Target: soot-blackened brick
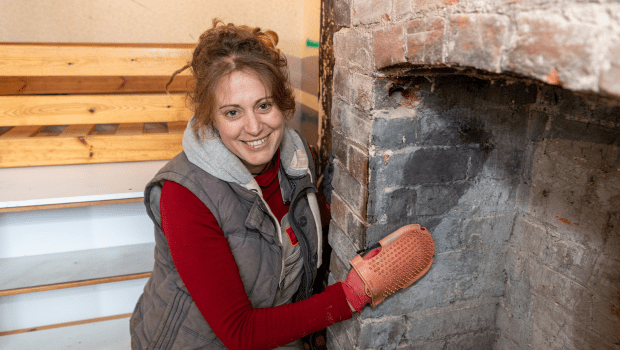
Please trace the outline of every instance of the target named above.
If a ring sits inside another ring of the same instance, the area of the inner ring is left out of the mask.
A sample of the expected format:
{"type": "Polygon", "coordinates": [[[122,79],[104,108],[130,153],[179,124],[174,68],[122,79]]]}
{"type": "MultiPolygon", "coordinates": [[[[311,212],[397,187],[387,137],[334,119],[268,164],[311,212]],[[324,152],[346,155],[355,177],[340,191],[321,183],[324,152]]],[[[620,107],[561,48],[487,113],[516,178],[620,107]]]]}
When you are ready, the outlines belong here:
{"type": "Polygon", "coordinates": [[[558,118],[554,118],[551,123],[551,126],[546,135],[547,138],[569,140],[584,142],[589,142],[594,144],[615,145],[620,145],[620,125],[615,128],[611,128],[599,125],[558,118]]]}
{"type": "Polygon", "coordinates": [[[469,155],[467,150],[457,149],[446,149],[428,148],[426,149],[421,149],[411,154],[403,170],[403,185],[410,186],[427,183],[441,183],[466,179],[469,155]]]}
{"type": "Polygon", "coordinates": [[[459,182],[444,186],[439,185],[427,186],[423,186],[417,190],[416,213],[419,215],[441,215],[450,211],[457,205],[459,200],[463,195],[467,188],[469,188],[469,183],[459,182]]]}
{"type": "Polygon", "coordinates": [[[401,188],[390,193],[389,198],[389,203],[386,203],[385,208],[388,222],[397,225],[403,225],[408,221],[407,219],[415,215],[416,215],[415,209],[415,205],[417,197],[417,192],[415,189],[401,188]]]}
{"type": "Polygon", "coordinates": [[[419,141],[417,136],[420,129],[420,120],[411,118],[391,118],[387,119],[381,118],[376,118],[373,126],[371,143],[380,149],[398,149],[408,147],[414,145],[419,141]]]}

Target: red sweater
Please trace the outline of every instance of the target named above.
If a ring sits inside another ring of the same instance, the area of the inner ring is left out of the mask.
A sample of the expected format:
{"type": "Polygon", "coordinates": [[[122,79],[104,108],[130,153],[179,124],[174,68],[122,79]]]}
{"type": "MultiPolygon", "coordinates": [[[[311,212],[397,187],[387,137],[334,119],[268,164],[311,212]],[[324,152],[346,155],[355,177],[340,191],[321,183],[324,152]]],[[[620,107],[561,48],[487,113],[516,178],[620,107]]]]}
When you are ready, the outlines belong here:
{"type": "MultiPolygon", "coordinates": [[[[274,307],[254,309],[245,292],[239,272],[227,240],[213,215],[203,203],[186,188],[172,181],[166,181],[163,187],[160,201],[162,229],[166,237],[173,260],[180,276],[201,313],[207,322],[228,349],[270,349],[287,344],[308,334],[352,317],[341,282],[327,287],[325,291],[301,302],[274,307]]],[[[264,173],[255,177],[262,190],[265,199],[279,221],[288,211],[288,207],[283,204],[277,173],[279,160],[276,156],[277,162],[264,173]]]]}

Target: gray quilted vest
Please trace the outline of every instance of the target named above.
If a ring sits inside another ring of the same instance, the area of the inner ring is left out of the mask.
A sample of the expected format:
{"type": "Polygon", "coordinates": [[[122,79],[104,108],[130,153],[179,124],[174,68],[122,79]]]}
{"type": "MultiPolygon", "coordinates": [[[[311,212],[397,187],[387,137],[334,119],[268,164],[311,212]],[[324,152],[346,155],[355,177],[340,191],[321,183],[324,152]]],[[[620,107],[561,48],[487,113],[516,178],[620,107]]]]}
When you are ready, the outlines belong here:
{"type": "MultiPolygon", "coordinates": [[[[130,320],[132,349],[226,349],[222,343],[213,332],[192,300],[173,263],[166,239],[161,228],[159,205],[162,186],[165,181],[174,181],[187,188],[202,201],[213,214],[228,240],[240,272],[246,293],[254,308],[270,307],[282,303],[275,299],[284,281],[284,266],[280,224],[275,219],[269,208],[258,193],[239,184],[224,181],[210,174],[188,160],[186,153],[182,152],[161,169],[146,187],[144,200],[147,211],[155,226],[155,262],[152,274],[147,283],[130,320]],[[219,208],[232,208],[224,211],[219,208]]],[[[281,164],[278,174],[284,202],[290,202],[288,217],[289,224],[299,239],[302,266],[294,301],[305,299],[311,295],[310,288],[319,265],[321,232],[316,203],[314,169],[310,160],[308,164],[309,172],[302,176],[291,176],[285,169],[287,164],[281,164]]],[[[304,150],[307,158],[311,160],[311,154],[304,141],[304,150]]],[[[289,161],[281,158],[281,162],[289,161]]]]}

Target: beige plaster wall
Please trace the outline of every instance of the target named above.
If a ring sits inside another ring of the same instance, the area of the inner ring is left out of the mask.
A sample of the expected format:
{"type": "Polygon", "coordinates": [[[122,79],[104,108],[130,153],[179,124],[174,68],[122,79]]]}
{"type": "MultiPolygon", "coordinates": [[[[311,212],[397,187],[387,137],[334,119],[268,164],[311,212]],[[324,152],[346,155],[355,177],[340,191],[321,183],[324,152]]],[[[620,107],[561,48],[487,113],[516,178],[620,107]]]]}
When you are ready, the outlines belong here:
{"type": "Polygon", "coordinates": [[[302,57],[305,44],[304,31],[304,0],[281,1],[277,0],[178,0],[173,2],[162,0],[74,0],[52,1],[28,0],[3,0],[0,12],[0,41],[7,42],[112,42],[135,43],[195,43],[202,32],[210,27],[212,19],[216,17],[228,22],[240,23],[272,29],[280,35],[280,47],[289,55],[302,57]]]}

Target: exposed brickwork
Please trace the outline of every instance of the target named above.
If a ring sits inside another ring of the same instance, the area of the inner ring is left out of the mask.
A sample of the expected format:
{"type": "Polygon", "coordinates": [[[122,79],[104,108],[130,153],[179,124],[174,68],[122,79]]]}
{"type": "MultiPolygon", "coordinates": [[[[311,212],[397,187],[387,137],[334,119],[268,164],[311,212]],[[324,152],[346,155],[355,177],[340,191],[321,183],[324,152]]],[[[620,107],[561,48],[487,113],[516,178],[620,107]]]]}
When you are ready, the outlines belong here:
{"type": "MultiPolygon", "coordinates": [[[[616,147],[620,125],[615,123],[620,107],[600,103],[595,97],[584,98],[557,87],[542,87],[525,83],[452,76],[420,80],[405,90],[392,94],[390,105],[402,107],[373,110],[368,165],[370,172],[366,207],[367,213],[357,211],[359,200],[352,192],[336,197],[346,203],[344,215],[337,209],[338,227],[329,242],[352,245],[337,248],[335,257],[340,261],[335,274],[344,275],[343,267],[358,248],[370,245],[404,224],[419,223],[429,228],[435,238],[437,255],[430,273],[409,289],[396,293],[377,308],[366,307],[353,328],[332,328],[329,333],[336,350],[346,346],[354,349],[381,348],[389,349],[426,348],[491,349],[563,348],[565,344],[584,349],[593,344],[613,349],[616,323],[609,322],[611,309],[598,306],[620,289],[620,238],[611,233],[620,221],[620,176],[608,176],[620,167],[620,149],[616,147]],[[336,346],[336,340],[346,336],[353,343],[336,346]],[[553,319],[561,319],[569,326],[560,327],[553,319]],[[366,218],[369,226],[362,225],[360,218],[366,218]]],[[[359,179],[351,173],[353,143],[348,143],[347,165],[337,168],[340,184],[359,185],[359,179]]]]}
{"type": "Polygon", "coordinates": [[[376,308],[367,307],[352,320],[329,328],[327,341],[331,349],[615,349],[620,343],[620,243],[620,150],[618,146],[620,131],[620,7],[615,1],[499,0],[350,0],[350,25],[336,34],[334,41],[337,50],[333,110],[335,169],[333,219],[328,241],[334,248],[330,283],[344,279],[355,251],[371,245],[403,225],[417,223],[427,227],[436,241],[435,263],[426,276],[407,289],[396,293],[376,308]],[[458,74],[464,66],[492,73],[514,73],[530,79],[478,78],[458,74]],[[578,94],[572,91],[604,94],[578,94]],[[439,74],[451,70],[453,75],[439,74]]]}
{"type": "Polygon", "coordinates": [[[581,90],[598,90],[597,80],[601,63],[595,53],[602,48],[596,43],[597,39],[603,35],[602,30],[588,24],[574,23],[568,22],[561,14],[553,15],[542,12],[516,15],[517,26],[516,41],[515,46],[506,62],[510,70],[539,79],[553,85],[561,85],[566,88],[581,90]]]}
{"type": "Polygon", "coordinates": [[[496,15],[485,15],[469,14],[467,15],[457,15],[449,17],[449,40],[447,44],[447,56],[446,61],[452,64],[457,64],[463,66],[470,66],[492,72],[500,72],[502,59],[505,48],[503,47],[508,43],[510,19],[508,16],[496,15]]]}
{"type": "Polygon", "coordinates": [[[354,25],[375,23],[383,21],[387,21],[391,12],[391,0],[365,0],[363,1],[354,1],[353,6],[353,17],[352,21],[354,25]]]}
{"type": "Polygon", "coordinates": [[[373,40],[374,59],[376,68],[379,69],[397,64],[406,62],[405,53],[405,42],[404,33],[405,25],[402,23],[389,26],[390,27],[375,30],[373,34],[373,40]]]}
{"type": "Polygon", "coordinates": [[[350,48],[341,52],[342,60],[367,70],[364,74],[371,75],[373,71],[382,70],[388,74],[399,74],[404,64],[413,66],[422,65],[457,67],[471,67],[497,73],[506,72],[515,73],[554,85],[577,91],[601,92],[620,97],[618,78],[618,38],[620,34],[620,20],[617,3],[568,1],[560,8],[558,2],[549,0],[508,2],[495,0],[462,1],[454,0],[358,0],[353,3],[353,20],[351,28],[355,34],[349,37],[350,48]]]}
{"type": "Polygon", "coordinates": [[[444,42],[445,22],[443,18],[439,17],[431,17],[422,19],[409,21],[407,27],[407,59],[410,63],[417,64],[440,64],[444,62],[443,53],[444,42]]]}
{"type": "Polygon", "coordinates": [[[349,148],[348,158],[349,160],[348,166],[349,170],[352,175],[359,183],[363,185],[367,185],[368,181],[368,159],[367,152],[364,150],[354,146],[349,148]]]}

